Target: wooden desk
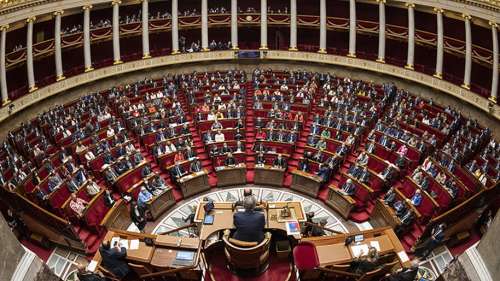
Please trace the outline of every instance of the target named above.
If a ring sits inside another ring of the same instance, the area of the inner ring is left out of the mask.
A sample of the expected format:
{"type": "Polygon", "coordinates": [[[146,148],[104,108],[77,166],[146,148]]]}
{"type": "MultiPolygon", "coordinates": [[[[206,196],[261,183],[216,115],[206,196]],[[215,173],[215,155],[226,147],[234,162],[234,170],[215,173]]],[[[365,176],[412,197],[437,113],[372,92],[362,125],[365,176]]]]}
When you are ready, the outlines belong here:
{"type": "MultiPolygon", "coordinates": [[[[172,276],[176,277],[180,276],[182,281],[183,274],[190,275],[201,276],[202,267],[200,267],[201,245],[202,241],[198,238],[178,237],[174,236],[147,234],[116,230],[109,230],[103,241],[110,241],[114,237],[119,237],[123,239],[132,240],[139,239],[139,248],[134,250],[128,249],[125,260],[130,263],[140,264],[150,268],[155,268],[159,271],[174,269],[174,272],[167,272],[158,276],[172,276]],[[190,251],[195,253],[192,264],[188,265],[175,265],[176,254],[180,251],[190,251]],[[150,238],[153,242],[154,246],[149,246],[144,243],[145,238],[150,238]]],[[[94,256],[93,260],[99,267],[102,260],[99,250],[94,256]]]]}
{"type": "Polygon", "coordinates": [[[337,211],[344,219],[348,219],[349,215],[351,211],[354,207],[355,205],[355,201],[351,196],[342,194],[337,188],[333,186],[329,186],[328,196],[326,201],[325,202],[328,206],[337,211]]]}
{"type": "Polygon", "coordinates": [[[297,169],[291,172],[293,176],[291,187],[293,189],[311,196],[316,197],[321,185],[322,178],[316,175],[304,172],[297,169]]]}
{"type": "Polygon", "coordinates": [[[226,166],[216,167],[217,183],[218,186],[242,185],[246,184],[246,168],[245,164],[240,164],[233,167],[226,166]]]}
{"type": "Polygon", "coordinates": [[[277,186],[281,187],[283,183],[283,179],[285,170],[286,169],[276,168],[272,166],[266,165],[261,166],[257,165],[256,164],[255,169],[254,183],[257,184],[270,185],[277,186]]]}
{"type": "Polygon", "coordinates": [[[370,245],[370,242],[377,241],[380,248],[379,255],[395,254],[400,263],[400,266],[409,266],[410,262],[399,239],[397,237],[392,228],[388,227],[375,229],[354,233],[340,234],[333,236],[311,237],[303,238],[302,241],[308,241],[315,244],[318,255],[320,266],[323,267],[339,264],[343,264],[351,262],[355,257],[352,250],[352,246],[361,245],[370,245]],[[363,241],[356,244],[353,242],[350,246],[345,246],[345,240],[349,237],[362,234],[364,237],[363,241]]]}
{"type": "MultiPolygon", "coordinates": [[[[233,203],[220,202],[222,203],[214,203],[215,207],[211,214],[214,215],[214,222],[210,225],[204,225],[203,220],[205,216],[205,212],[203,207],[205,203],[200,203],[197,208],[194,221],[199,224],[200,234],[200,239],[205,240],[214,233],[228,229],[234,228],[233,219],[233,215],[236,210],[233,213],[233,203]]],[[[268,202],[268,208],[263,210],[263,212],[266,218],[266,229],[278,229],[286,232],[285,220],[292,220],[296,219],[297,221],[302,222],[306,220],[306,216],[301,202],[292,201],[288,202],[268,202]],[[285,205],[288,205],[292,213],[292,218],[280,218],[279,213],[285,205]]]]}
{"type": "Polygon", "coordinates": [[[204,169],[201,171],[196,173],[192,173],[185,176],[179,179],[179,184],[181,188],[184,198],[186,198],[198,193],[208,190],[210,187],[208,183],[208,171],[204,169]]]}
{"type": "Polygon", "coordinates": [[[174,205],[175,205],[175,199],[172,193],[172,188],[168,188],[164,190],[159,194],[154,196],[153,199],[146,204],[147,208],[150,212],[153,218],[153,220],[155,220],[160,216],[168,209],[174,205]]]}
{"type": "Polygon", "coordinates": [[[377,227],[389,226],[395,230],[401,223],[400,219],[396,215],[394,210],[388,205],[384,204],[383,200],[379,199],[375,201],[375,207],[372,213],[371,218],[372,226],[377,227]]]}

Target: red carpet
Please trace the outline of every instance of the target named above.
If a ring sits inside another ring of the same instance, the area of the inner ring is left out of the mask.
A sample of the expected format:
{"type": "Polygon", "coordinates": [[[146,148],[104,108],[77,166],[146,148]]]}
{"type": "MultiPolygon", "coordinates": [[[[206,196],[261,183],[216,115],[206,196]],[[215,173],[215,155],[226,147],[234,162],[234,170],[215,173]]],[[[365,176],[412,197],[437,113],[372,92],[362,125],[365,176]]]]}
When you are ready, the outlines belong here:
{"type": "Polygon", "coordinates": [[[27,240],[23,240],[22,239],[21,244],[33,252],[39,257],[46,263],[54,250],[55,249],[46,249],[31,242],[27,240]]]}

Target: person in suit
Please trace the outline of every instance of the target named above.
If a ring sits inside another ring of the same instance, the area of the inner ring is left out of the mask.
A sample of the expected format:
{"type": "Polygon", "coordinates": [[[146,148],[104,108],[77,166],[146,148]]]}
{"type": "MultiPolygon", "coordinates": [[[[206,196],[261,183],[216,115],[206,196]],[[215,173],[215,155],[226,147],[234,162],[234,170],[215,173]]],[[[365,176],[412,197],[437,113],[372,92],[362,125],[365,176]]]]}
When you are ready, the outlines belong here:
{"type": "Polygon", "coordinates": [[[130,216],[132,221],[137,227],[141,233],[144,233],[144,229],[146,225],[147,222],[145,216],[145,210],[137,205],[137,202],[133,200],[130,204],[130,216]]]}
{"type": "Polygon", "coordinates": [[[402,269],[398,270],[387,276],[384,280],[387,281],[415,281],[418,273],[419,265],[419,260],[417,259],[413,259],[410,267],[403,267],[402,269]]]}
{"type": "Polygon", "coordinates": [[[246,196],[243,201],[244,212],[234,212],[233,219],[236,230],[232,238],[242,241],[251,242],[255,242],[260,243],[264,238],[264,234],[265,218],[263,213],[255,211],[256,203],[255,197],[251,196],[246,196]]]}
{"type": "Polygon", "coordinates": [[[96,273],[89,271],[88,271],[84,265],[79,263],[78,265],[77,263],[77,274],[78,280],[83,281],[105,281],[105,279],[101,272],[97,273],[96,273]]]}
{"type": "Polygon", "coordinates": [[[192,161],[190,165],[190,171],[191,173],[195,173],[201,171],[201,164],[199,160],[197,159],[196,159],[192,161]]]}
{"type": "Polygon", "coordinates": [[[104,201],[105,205],[109,208],[110,208],[114,205],[115,201],[113,198],[109,189],[105,189],[103,200],[104,198],[104,201]]]}
{"type": "Polygon", "coordinates": [[[282,156],[281,154],[278,154],[277,158],[273,161],[273,166],[276,167],[283,169],[287,168],[286,167],[286,161],[282,156]]]}
{"type": "Polygon", "coordinates": [[[120,248],[117,244],[111,246],[109,241],[103,241],[99,249],[102,259],[101,263],[104,268],[108,270],[120,279],[122,279],[129,274],[130,270],[127,263],[125,259],[127,254],[126,248],[122,247],[120,248]]]}
{"type": "Polygon", "coordinates": [[[394,189],[394,187],[391,187],[385,194],[383,198],[385,204],[389,205],[390,207],[393,204],[396,198],[396,193],[394,189]]]}
{"type": "Polygon", "coordinates": [[[351,179],[347,179],[347,181],[343,184],[341,188],[341,192],[347,195],[351,196],[355,194],[356,190],[356,186],[351,179]]]}
{"type": "Polygon", "coordinates": [[[324,163],[320,164],[319,170],[317,174],[318,176],[322,178],[322,182],[325,183],[329,181],[331,173],[330,167],[326,164],[322,164],[324,163]]]}
{"type": "Polygon", "coordinates": [[[376,248],[370,246],[368,250],[368,253],[366,257],[360,257],[354,258],[356,259],[351,262],[351,267],[350,267],[353,272],[361,275],[367,272],[369,272],[378,268],[379,266],[379,256],[376,248]]]}
{"type": "Polygon", "coordinates": [[[361,166],[364,166],[368,164],[369,158],[366,152],[362,152],[358,157],[357,156],[356,163],[361,166]]]}
{"type": "Polygon", "coordinates": [[[416,246],[415,253],[416,256],[422,258],[426,258],[435,248],[441,244],[445,237],[446,223],[442,223],[437,225],[432,228],[430,237],[422,242],[421,244],[416,246]]]}
{"type": "Polygon", "coordinates": [[[320,220],[319,225],[319,226],[317,225],[313,226],[311,232],[311,236],[322,236],[326,235],[326,234],[323,228],[326,226],[327,222],[327,220],[323,218],[323,219],[320,220]]]}
{"type": "Polygon", "coordinates": [[[228,153],[226,160],[225,158],[225,163],[223,163],[227,166],[232,166],[236,165],[236,161],[233,155],[231,154],[233,153],[228,153]]]}
{"type": "Polygon", "coordinates": [[[171,172],[175,179],[177,180],[184,176],[185,174],[185,172],[183,168],[180,164],[180,162],[176,162],[174,167],[171,170],[171,172]]]}
{"type": "Polygon", "coordinates": [[[309,162],[307,158],[301,158],[299,162],[299,166],[298,164],[299,170],[300,170],[304,172],[308,172],[309,170],[309,162]]]}

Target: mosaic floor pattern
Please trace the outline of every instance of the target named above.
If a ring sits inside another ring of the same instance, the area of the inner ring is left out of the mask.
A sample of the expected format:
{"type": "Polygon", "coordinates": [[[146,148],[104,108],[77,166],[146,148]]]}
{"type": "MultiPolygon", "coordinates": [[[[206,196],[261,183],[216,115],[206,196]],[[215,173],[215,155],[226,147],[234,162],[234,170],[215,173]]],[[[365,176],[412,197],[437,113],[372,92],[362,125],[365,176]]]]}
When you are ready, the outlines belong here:
{"type": "MultiPolygon", "coordinates": [[[[216,202],[234,202],[243,199],[243,188],[230,188],[209,193],[190,199],[173,210],[155,227],[153,233],[160,233],[172,230],[183,226],[189,224],[185,219],[194,211],[196,207],[203,198],[207,197],[216,202]]],[[[324,218],[328,221],[326,227],[338,231],[347,232],[347,229],[335,215],[328,209],[310,199],[298,194],[283,190],[277,189],[257,187],[251,187],[253,193],[256,197],[258,201],[268,202],[279,201],[301,201],[305,212],[315,212],[314,221],[317,222],[324,218]]],[[[181,236],[189,236],[189,230],[182,230],[174,235],[181,236]]]]}

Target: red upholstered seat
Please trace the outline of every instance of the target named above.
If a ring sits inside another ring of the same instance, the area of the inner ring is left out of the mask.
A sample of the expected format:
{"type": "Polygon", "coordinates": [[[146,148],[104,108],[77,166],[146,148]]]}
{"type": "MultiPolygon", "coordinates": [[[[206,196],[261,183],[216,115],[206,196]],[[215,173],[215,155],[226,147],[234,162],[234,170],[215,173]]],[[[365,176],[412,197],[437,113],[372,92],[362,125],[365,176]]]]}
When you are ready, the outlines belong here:
{"type": "Polygon", "coordinates": [[[299,243],[298,245],[294,247],[293,252],[294,261],[296,266],[298,270],[308,270],[313,269],[319,266],[319,261],[315,245],[313,243],[304,241],[299,243]]]}

